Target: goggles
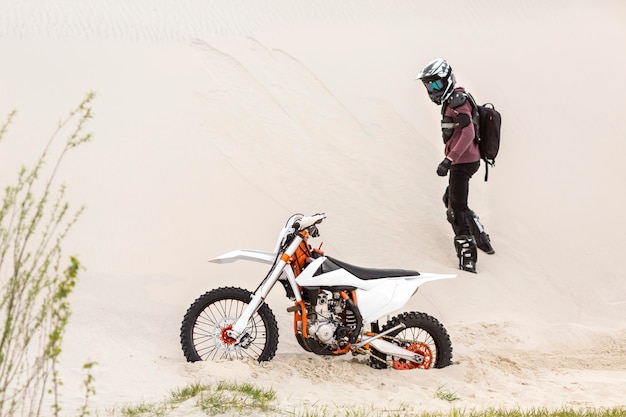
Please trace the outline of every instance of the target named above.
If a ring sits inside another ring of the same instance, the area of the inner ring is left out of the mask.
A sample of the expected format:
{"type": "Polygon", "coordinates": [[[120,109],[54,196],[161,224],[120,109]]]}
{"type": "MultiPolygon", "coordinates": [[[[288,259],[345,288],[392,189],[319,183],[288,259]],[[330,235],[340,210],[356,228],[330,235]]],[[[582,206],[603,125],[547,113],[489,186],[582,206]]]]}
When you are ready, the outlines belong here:
{"type": "Polygon", "coordinates": [[[443,80],[438,79],[437,80],[427,81],[424,82],[425,87],[426,87],[428,92],[431,93],[435,91],[438,91],[443,89],[444,85],[442,81],[443,80]]]}

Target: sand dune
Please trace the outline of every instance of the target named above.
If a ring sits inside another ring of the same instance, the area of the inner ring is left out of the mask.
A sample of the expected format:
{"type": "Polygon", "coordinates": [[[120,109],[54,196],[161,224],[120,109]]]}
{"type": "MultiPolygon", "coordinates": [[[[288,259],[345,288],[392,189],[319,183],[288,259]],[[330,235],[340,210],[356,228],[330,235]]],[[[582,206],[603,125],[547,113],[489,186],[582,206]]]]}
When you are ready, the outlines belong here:
{"type": "Polygon", "coordinates": [[[622,2],[454,1],[445,4],[407,1],[355,2],[250,1],[30,2],[13,0],[0,2],[0,114],[20,110],[9,139],[2,144],[2,185],[38,153],[59,119],[91,89],[96,92],[93,144],[77,149],[63,171],[72,201],[88,208],[68,243],[68,252],[77,254],[87,268],[75,295],[63,366],[68,408],[81,402],[82,362],[97,360],[95,406],[103,410],[122,404],[160,399],[172,389],[197,380],[211,382],[232,378],[275,389],[285,407],[318,404],[333,406],[370,405],[393,407],[399,400],[418,410],[499,406],[623,406],[626,395],[626,311],[623,233],[626,229],[621,163],[626,146],[626,131],[620,122],[626,85],[623,80],[626,9],[622,2]],[[254,265],[212,265],[207,259],[236,248],[271,249],[286,218],[294,212],[329,214],[321,229],[326,252],[352,263],[378,267],[400,267],[442,273],[456,272],[451,232],[439,200],[446,183],[434,173],[442,154],[437,111],[414,78],[422,66],[439,55],[450,60],[459,81],[480,101],[493,101],[504,115],[503,148],[487,183],[482,182],[482,169],[472,182],[471,203],[492,236],[497,255],[480,257],[476,276],[460,272],[457,279],[426,285],[406,308],[433,314],[447,326],[454,346],[454,365],[425,372],[374,371],[357,358],[322,358],[303,353],[289,332],[288,301],[277,291],[268,302],[279,319],[281,338],[276,359],[264,365],[246,362],[186,363],[179,346],[178,329],[185,310],[198,295],[220,285],[233,285],[254,289],[265,271],[254,265]],[[439,385],[458,393],[460,400],[451,404],[434,397],[439,385]]]}

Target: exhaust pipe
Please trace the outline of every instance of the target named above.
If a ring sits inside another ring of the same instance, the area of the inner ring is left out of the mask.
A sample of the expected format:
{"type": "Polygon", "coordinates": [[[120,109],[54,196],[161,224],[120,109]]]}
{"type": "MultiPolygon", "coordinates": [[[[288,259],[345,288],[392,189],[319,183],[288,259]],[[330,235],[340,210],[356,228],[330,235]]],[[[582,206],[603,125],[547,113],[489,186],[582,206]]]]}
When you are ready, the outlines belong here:
{"type": "Polygon", "coordinates": [[[372,347],[381,352],[386,354],[404,359],[419,365],[423,364],[424,358],[422,355],[416,354],[397,345],[386,341],[382,339],[376,339],[369,342],[372,347]]]}

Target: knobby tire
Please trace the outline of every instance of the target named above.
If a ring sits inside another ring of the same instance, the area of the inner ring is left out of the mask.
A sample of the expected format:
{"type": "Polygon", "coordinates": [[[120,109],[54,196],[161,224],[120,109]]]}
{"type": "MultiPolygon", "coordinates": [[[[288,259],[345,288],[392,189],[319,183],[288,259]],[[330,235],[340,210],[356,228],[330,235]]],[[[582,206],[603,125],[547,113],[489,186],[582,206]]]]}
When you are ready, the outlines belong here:
{"type": "Polygon", "coordinates": [[[245,347],[238,345],[236,341],[228,337],[226,332],[235,322],[251,299],[253,294],[249,290],[233,287],[222,287],[207,292],[195,300],[188,309],[183,319],[180,333],[181,347],[188,362],[215,360],[253,358],[260,362],[271,360],[275,355],[278,343],[278,326],[275,316],[267,304],[263,303],[256,313],[254,313],[244,331],[250,335],[251,339],[249,346],[245,347]]]}
{"type": "MultiPolygon", "coordinates": [[[[444,326],[435,318],[424,313],[416,312],[406,312],[395,317],[390,320],[383,326],[382,331],[385,331],[402,323],[406,324],[406,328],[397,330],[383,337],[386,340],[406,348],[410,346],[422,346],[426,347],[430,358],[432,362],[426,367],[417,366],[407,363],[405,369],[421,368],[425,369],[432,368],[443,368],[452,364],[452,346],[450,338],[444,326]]],[[[377,368],[385,368],[387,363],[393,363],[398,364],[398,361],[393,358],[389,358],[384,353],[374,350],[373,352],[372,365],[377,368]]]]}

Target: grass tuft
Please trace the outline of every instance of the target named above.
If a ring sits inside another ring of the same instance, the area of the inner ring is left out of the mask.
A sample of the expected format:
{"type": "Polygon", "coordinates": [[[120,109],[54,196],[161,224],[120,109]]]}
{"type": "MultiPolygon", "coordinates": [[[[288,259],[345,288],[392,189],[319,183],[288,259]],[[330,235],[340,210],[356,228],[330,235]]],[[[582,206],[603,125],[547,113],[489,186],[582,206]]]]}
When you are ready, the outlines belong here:
{"type": "Polygon", "coordinates": [[[461,399],[458,395],[456,391],[455,392],[445,389],[445,384],[442,385],[439,385],[435,394],[437,398],[441,399],[441,400],[449,402],[453,402],[461,399]]]}
{"type": "Polygon", "coordinates": [[[198,383],[194,383],[188,386],[178,389],[170,391],[171,401],[174,403],[180,403],[190,399],[199,395],[203,392],[208,391],[212,388],[210,387],[212,386],[198,383]]]}
{"type": "Polygon", "coordinates": [[[166,404],[162,403],[141,403],[131,406],[126,406],[121,408],[120,411],[121,415],[125,417],[141,417],[145,416],[158,417],[164,417],[169,409],[166,404]]]}
{"type": "MultiPolygon", "coordinates": [[[[120,414],[124,417],[167,417],[169,412],[181,412],[177,408],[182,402],[195,401],[195,407],[209,417],[224,414],[275,417],[626,417],[626,406],[607,408],[592,408],[584,409],[566,408],[554,409],[542,408],[520,409],[490,408],[482,410],[477,410],[454,408],[448,411],[430,412],[418,412],[405,403],[399,403],[396,409],[377,408],[375,405],[354,407],[322,404],[305,404],[298,408],[285,409],[276,406],[277,396],[273,389],[265,389],[254,386],[253,384],[222,381],[214,385],[195,383],[170,392],[170,397],[165,401],[157,403],[141,403],[137,405],[123,407],[117,412],[112,412],[113,417],[120,414]]],[[[459,400],[458,394],[447,389],[445,385],[440,385],[435,392],[436,397],[450,403],[459,400]]]]}
{"type": "Polygon", "coordinates": [[[250,414],[257,411],[267,412],[273,410],[271,404],[277,396],[273,390],[266,390],[258,388],[248,383],[239,384],[232,382],[224,382],[222,381],[213,389],[206,390],[201,393],[198,402],[198,407],[211,416],[229,411],[235,411],[241,414],[250,414]]]}

